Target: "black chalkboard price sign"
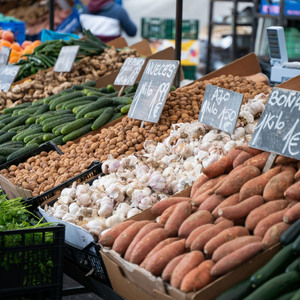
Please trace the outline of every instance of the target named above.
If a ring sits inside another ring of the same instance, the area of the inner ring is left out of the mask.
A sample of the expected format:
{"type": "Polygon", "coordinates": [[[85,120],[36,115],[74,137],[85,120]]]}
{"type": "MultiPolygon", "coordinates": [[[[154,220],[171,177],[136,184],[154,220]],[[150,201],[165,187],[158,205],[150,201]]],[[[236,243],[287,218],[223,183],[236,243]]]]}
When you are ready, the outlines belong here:
{"type": "Polygon", "coordinates": [[[0,68],[0,91],[7,92],[8,92],[13,82],[19,71],[20,67],[21,66],[5,65],[1,65],[0,68]]]}
{"type": "Polygon", "coordinates": [[[8,63],[9,58],[11,51],[12,50],[8,47],[3,46],[1,47],[0,56],[0,65],[7,65],[8,63]]]}
{"type": "Polygon", "coordinates": [[[169,92],[177,70],[179,65],[179,61],[173,60],[162,60],[150,59],[147,64],[144,72],[140,81],[131,106],[128,115],[131,118],[154,123],[157,123],[159,119],[165,103],[167,96],[169,92]]]}
{"type": "Polygon", "coordinates": [[[128,57],[125,61],[120,70],[114,82],[114,85],[129,86],[134,84],[145,62],[146,58],[142,58],[142,57],[138,58],[128,57]]]}
{"type": "Polygon", "coordinates": [[[201,108],[199,115],[198,121],[205,124],[221,130],[228,133],[232,134],[235,128],[236,123],[239,113],[243,98],[243,94],[237,93],[217,86],[211,85],[207,85],[205,91],[201,108]]]}
{"type": "Polygon", "coordinates": [[[279,88],[274,88],[269,98],[264,110],[256,127],[249,145],[254,148],[256,148],[270,152],[297,159],[300,159],[300,92],[279,88]]]}
{"type": "Polygon", "coordinates": [[[79,51],[79,46],[77,45],[73,45],[75,46],[66,46],[62,47],[58,57],[55,64],[54,69],[55,72],[70,72],[72,68],[72,66],[77,55],[78,49],[79,51]]]}

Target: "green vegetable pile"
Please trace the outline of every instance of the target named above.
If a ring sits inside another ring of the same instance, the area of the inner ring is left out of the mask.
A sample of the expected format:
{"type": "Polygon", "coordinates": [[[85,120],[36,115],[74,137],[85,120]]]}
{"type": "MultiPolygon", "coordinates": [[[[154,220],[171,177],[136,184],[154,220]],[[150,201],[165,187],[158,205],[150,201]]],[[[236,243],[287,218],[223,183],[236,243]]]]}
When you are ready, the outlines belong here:
{"type": "Polygon", "coordinates": [[[110,48],[88,30],[84,30],[83,32],[85,36],[85,40],[76,40],[72,39],[67,41],[63,40],[57,40],[47,41],[43,43],[35,48],[32,54],[26,54],[22,56],[28,59],[23,58],[15,64],[21,66],[20,70],[15,80],[16,81],[23,79],[36,73],[40,70],[44,70],[54,66],[57,59],[60,51],[63,46],[68,46],[79,45],[80,47],[75,61],[79,61],[82,57],[101,54],[105,48],[110,48]]]}

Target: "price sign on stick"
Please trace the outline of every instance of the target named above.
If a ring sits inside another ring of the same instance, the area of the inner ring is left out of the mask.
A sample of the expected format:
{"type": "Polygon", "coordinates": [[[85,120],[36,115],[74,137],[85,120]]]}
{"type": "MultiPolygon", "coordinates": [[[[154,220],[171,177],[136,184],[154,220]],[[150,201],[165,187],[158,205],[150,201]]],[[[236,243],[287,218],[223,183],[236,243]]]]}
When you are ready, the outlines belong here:
{"type": "Polygon", "coordinates": [[[62,47],[58,57],[55,64],[54,69],[55,72],[70,72],[72,68],[72,66],[77,55],[78,49],[79,51],[79,46],[77,45],[73,46],[66,46],[62,47]]]}
{"type": "Polygon", "coordinates": [[[131,106],[128,115],[131,118],[154,123],[157,123],[159,119],[176,73],[179,65],[179,61],[171,60],[160,60],[152,59],[148,61],[148,62],[139,84],[138,88],[136,92],[131,106]]]}
{"type": "Polygon", "coordinates": [[[205,124],[221,130],[228,133],[232,134],[235,128],[236,123],[239,113],[243,98],[243,94],[237,93],[217,86],[211,85],[207,85],[205,91],[204,96],[199,115],[198,121],[205,124]]]}
{"type": "Polygon", "coordinates": [[[129,86],[134,84],[145,62],[146,58],[133,58],[129,57],[128,59],[127,57],[119,72],[114,82],[114,85],[129,86]]]}
{"type": "Polygon", "coordinates": [[[3,46],[1,47],[0,56],[0,65],[7,65],[11,51],[11,49],[7,47],[3,46]]]}
{"type": "Polygon", "coordinates": [[[279,88],[274,88],[269,98],[264,110],[256,127],[249,146],[270,152],[297,159],[300,160],[300,92],[279,88]]]}
{"type": "Polygon", "coordinates": [[[5,65],[1,65],[0,68],[0,91],[8,92],[13,82],[19,71],[20,67],[21,66],[5,65]]]}

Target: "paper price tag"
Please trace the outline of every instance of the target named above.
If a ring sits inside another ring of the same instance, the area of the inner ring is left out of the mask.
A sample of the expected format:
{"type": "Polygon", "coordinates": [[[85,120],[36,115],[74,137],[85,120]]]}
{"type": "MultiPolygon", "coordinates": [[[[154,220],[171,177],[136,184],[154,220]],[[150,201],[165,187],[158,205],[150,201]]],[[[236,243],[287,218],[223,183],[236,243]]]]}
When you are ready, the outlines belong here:
{"type": "Polygon", "coordinates": [[[62,47],[58,57],[55,64],[54,69],[55,72],[70,72],[73,64],[77,55],[78,49],[79,51],[79,46],[77,45],[73,46],[66,46],[62,47]]]}
{"type": "Polygon", "coordinates": [[[0,65],[7,65],[8,63],[9,58],[11,51],[11,49],[7,47],[3,46],[1,47],[0,56],[0,65]]]}
{"type": "Polygon", "coordinates": [[[0,68],[0,91],[7,92],[8,92],[13,82],[19,71],[20,67],[21,66],[5,65],[1,65],[0,68]]]}

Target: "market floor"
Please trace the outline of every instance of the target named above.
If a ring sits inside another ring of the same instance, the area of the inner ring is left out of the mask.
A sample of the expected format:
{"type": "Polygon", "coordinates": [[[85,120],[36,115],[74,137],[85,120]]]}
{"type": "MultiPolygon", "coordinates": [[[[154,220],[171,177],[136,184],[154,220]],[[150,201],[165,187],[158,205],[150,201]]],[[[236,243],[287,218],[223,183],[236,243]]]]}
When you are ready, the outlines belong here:
{"type": "MultiPolygon", "coordinates": [[[[97,295],[93,293],[83,293],[85,294],[80,294],[67,296],[63,296],[62,299],[63,300],[101,300],[102,298],[97,295]]],[[[81,285],[68,276],[64,274],[63,279],[63,288],[70,288],[79,286],[81,285]]]]}

